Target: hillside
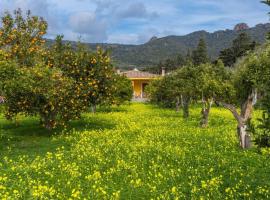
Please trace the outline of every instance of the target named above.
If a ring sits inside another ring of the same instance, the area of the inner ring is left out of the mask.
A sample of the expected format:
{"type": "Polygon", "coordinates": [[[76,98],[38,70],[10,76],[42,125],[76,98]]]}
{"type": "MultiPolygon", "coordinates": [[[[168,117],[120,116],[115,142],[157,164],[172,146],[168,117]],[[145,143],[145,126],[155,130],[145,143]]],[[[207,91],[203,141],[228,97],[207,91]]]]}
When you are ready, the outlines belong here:
{"type": "MultiPolygon", "coordinates": [[[[189,48],[191,50],[195,48],[200,38],[205,38],[208,48],[209,54],[212,59],[216,58],[221,50],[230,46],[232,42],[237,36],[239,33],[239,31],[231,30],[227,30],[223,31],[217,31],[213,33],[209,33],[205,31],[194,32],[190,34],[183,36],[169,36],[152,40],[147,43],[140,45],[122,45],[114,44],[116,45],[107,44],[101,45],[106,48],[111,48],[113,58],[116,63],[122,68],[131,68],[135,66],[139,68],[154,65],[161,61],[171,57],[173,57],[177,54],[186,54],[189,48]]],[[[259,43],[265,42],[265,36],[270,30],[270,24],[260,24],[254,27],[244,30],[252,39],[259,43]]]]}
{"type": "Polygon", "coordinates": [[[270,31],[270,24],[268,23],[266,24],[259,24],[254,27],[250,28],[246,27],[245,29],[240,31],[235,29],[233,30],[224,30],[218,31],[211,33],[204,31],[199,31],[191,33],[187,35],[181,36],[170,36],[159,38],[154,37],[145,44],[137,45],[109,44],[88,44],[91,49],[95,49],[97,45],[98,45],[106,49],[110,49],[112,56],[113,60],[117,66],[123,69],[132,68],[136,67],[141,68],[147,67],[155,65],[160,61],[164,61],[165,59],[174,57],[178,54],[186,54],[188,50],[193,50],[197,45],[200,38],[204,38],[206,41],[208,47],[208,51],[211,59],[216,59],[220,51],[231,46],[232,41],[235,39],[240,32],[245,32],[255,41],[259,43],[264,43],[266,34],[270,31]]]}

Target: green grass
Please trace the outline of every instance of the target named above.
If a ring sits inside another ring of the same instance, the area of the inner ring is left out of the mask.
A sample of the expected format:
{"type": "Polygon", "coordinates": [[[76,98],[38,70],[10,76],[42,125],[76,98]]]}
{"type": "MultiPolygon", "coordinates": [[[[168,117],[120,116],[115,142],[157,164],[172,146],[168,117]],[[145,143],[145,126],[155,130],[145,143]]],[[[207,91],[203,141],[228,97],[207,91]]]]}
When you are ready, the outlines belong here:
{"type": "Polygon", "coordinates": [[[200,108],[194,107],[191,111],[191,118],[187,120],[182,119],[181,114],[171,110],[161,109],[151,105],[141,104],[134,104],[116,109],[111,112],[103,110],[94,115],[90,113],[84,115],[82,120],[72,122],[67,130],[50,132],[40,128],[37,119],[21,117],[19,126],[0,118],[0,197],[12,199],[114,199],[242,199],[265,199],[270,198],[270,161],[269,156],[259,154],[256,149],[244,150],[239,149],[235,131],[236,124],[230,113],[224,109],[214,108],[211,113],[209,128],[203,129],[198,127],[200,108]]]}

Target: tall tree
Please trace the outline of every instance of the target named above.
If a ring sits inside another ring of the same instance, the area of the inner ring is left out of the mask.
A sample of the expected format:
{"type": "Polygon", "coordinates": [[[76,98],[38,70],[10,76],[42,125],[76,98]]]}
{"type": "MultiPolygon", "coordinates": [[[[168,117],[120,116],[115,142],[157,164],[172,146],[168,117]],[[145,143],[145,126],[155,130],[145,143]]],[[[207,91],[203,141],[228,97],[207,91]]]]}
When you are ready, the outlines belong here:
{"type": "Polygon", "coordinates": [[[256,44],[253,40],[252,42],[251,39],[246,33],[240,33],[236,39],[234,41],[233,39],[232,46],[229,48],[225,49],[220,52],[219,59],[221,59],[225,65],[226,66],[231,66],[236,63],[237,59],[245,55],[246,55],[247,52],[251,50],[254,50],[256,46],[256,44]]]}
{"type": "Polygon", "coordinates": [[[266,4],[266,5],[270,6],[270,0],[263,0],[265,1],[261,1],[261,2],[266,4]]]}
{"type": "Polygon", "coordinates": [[[192,58],[194,65],[195,65],[199,66],[198,65],[207,63],[209,61],[207,49],[206,43],[204,39],[202,37],[199,41],[197,48],[192,52],[192,58]]]}
{"type": "Polygon", "coordinates": [[[175,60],[175,62],[176,68],[184,66],[186,64],[186,60],[184,56],[182,54],[178,54],[175,60]]]}
{"type": "Polygon", "coordinates": [[[176,106],[181,102],[183,110],[183,117],[188,119],[189,115],[189,108],[191,101],[191,100],[195,100],[198,99],[198,94],[200,90],[202,76],[199,74],[201,73],[199,69],[193,65],[187,65],[177,70],[168,77],[170,83],[167,87],[168,90],[171,91],[170,94],[175,100],[176,104],[176,106]]]}

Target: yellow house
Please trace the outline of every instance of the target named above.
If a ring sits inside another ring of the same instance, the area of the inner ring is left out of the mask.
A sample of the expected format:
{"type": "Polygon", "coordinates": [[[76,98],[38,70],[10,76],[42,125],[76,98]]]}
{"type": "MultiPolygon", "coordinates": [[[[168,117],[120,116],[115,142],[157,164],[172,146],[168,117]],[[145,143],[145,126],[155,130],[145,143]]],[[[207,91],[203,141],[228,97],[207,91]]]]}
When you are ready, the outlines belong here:
{"type": "MultiPolygon", "coordinates": [[[[148,72],[142,72],[135,68],[134,70],[122,72],[120,73],[124,75],[132,81],[133,89],[133,96],[135,99],[140,98],[140,99],[145,98],[146,98],[145,89],[151,80],[156,79],[160,77],[160,75],[154,74],[152,74],[148,72]]],[[[162,70],[162,74],[165,74],[165,72],[166,71],[162,70]]]]}

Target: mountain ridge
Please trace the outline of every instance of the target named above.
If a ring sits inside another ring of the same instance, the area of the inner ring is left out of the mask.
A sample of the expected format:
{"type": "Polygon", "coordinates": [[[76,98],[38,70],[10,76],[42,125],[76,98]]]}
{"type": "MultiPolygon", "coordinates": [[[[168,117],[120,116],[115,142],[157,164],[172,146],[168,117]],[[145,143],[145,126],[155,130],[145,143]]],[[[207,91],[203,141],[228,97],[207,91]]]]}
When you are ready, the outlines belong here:
{"type": "Polygon", "coordinates": [[[237,36],[240,33],[244,32],[248,34],[254,42],[255,41],[261,44],[265,42],[266,35],[270,30],[270,23],[263,24],[257,24],[256,26],[244,29],[239,31],[227,29],[225,30],[219,30],[211,33],[204,30],[195,31],[186,35],[179,36],[173,35],[158,38],[154,36],[147,42],[143,44],[136,45],[130,44],[122,44],[100,43],[84,43],[94,50],[98,46],[111,51],[112,59],[116,67],[123,69],[139,68],[144,68],[151,67],[156,65],[160,62],[165,60],[169,58],[173,58],[180,54],[186,55],[188,51],[191,51],[197,47],[198,42],[200,38],[204,38],[207,44],[209,57],[213,60],[217,58],[220,51],[231,46],[232,42],[237,36]]]}

